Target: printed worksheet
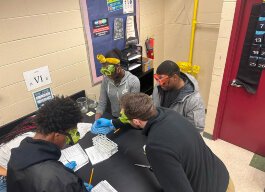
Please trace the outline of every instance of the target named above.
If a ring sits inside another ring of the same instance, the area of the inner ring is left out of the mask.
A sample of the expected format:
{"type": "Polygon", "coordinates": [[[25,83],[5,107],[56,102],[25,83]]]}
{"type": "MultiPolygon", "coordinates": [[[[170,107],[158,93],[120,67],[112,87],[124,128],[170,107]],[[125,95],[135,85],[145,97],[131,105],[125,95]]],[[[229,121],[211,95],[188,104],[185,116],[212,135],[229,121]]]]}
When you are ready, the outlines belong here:
{"type": "Polygon", "coordinates": [[[96,146],[91,146],[93,147],[90,147],[86,149],[85,150],[90,160],[92,165],[94,165],[107,159],[111,156],[105,153],[102,153],[102,152],[98,150],[96,146]]]}
{"type": "Polygon", "coordinates": [[[92,124],[90,123],[78,123],[77,126],[78,131],[80,134],[80,139],[82,139],[85,135],[85,134],[91,130],[92,124]]]}
{"type": "Polygon", "coordinates": [[[62,153],[60,158],[59,161],[60,161],[64,164],[65,164],[72,161],[76,161],[77,165],[74,171],[76,171],[88,163],[89,161],[87,154],[85,152],[79,144],[76,144],[72,146],[62,150],[61,153],[62,153]]]}
{"type": "Polygon", "coordinates": [[[119,192],[113,188],[105,179],[104,181],[102,181],[99,183],[93,188],[92,188],[91,192],[119,192]]]}

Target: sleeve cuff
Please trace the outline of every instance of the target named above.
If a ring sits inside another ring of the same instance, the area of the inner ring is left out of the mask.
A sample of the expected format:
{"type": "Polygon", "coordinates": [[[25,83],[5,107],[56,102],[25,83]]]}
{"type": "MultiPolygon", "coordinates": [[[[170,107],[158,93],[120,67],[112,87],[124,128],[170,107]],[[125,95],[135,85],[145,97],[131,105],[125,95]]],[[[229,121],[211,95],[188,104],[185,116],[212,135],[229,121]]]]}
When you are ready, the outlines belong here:
{"type": "Polygon", "coordinates": [[[116,118],[118,119],[112,119],[111,121],[114,127],[117,128],[122,127],[125,125],[119,120],[121,119],[116,118]]]}

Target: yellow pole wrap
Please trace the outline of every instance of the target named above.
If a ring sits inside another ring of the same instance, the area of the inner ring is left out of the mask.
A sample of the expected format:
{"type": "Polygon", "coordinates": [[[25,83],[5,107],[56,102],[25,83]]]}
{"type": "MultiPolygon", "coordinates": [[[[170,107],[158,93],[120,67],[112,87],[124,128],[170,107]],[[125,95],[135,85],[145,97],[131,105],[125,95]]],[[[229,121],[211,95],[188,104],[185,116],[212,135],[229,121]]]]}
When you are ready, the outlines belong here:
{"type": "Polygon", "coordinates": [[[190,44],[189,62],[190,63],[192,64],[193,56],[193,50],[194,46],[195,34],[197,19],[197,14],[198,4],[198,0],[194,0],[194,8],[193,13],[192,26],[192,30],[190,44]]]}

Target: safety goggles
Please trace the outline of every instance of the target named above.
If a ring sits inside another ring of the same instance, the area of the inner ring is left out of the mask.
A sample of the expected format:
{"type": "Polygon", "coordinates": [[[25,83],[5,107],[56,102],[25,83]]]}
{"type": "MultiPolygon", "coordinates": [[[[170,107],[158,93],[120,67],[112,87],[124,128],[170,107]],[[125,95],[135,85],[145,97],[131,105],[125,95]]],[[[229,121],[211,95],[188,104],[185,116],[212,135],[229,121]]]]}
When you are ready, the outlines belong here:
{"type": "Polygon", "coordinates": [[[123,123],[130,123],[130,121],[126,115],[125,114],[123,110],[120,112],[121,117],[120,115],[119,120],[123,123]]]}
{"type": "Polygon", "coordinates": [[[79,141],[80,137],[80,133],[78,132],[77,128],[73,129],[66,131],[59,131],[59,133],[64,135],[67,136],[66,139],[66,144],[70,145],[74,145],[75,144],[79,141]]]}
{"type": "Polygon", "coordinates": [[[105,67],[101,67],[100,72],[104,75],[110,76],[114,74],[115,72],[115,66],[113,65],[109,65],[105,67]]]}
{"type": "Polygon", "coordinates": [[[171,78],[167,75],[164,75],[154,74],[154,78],[157,82],[159,85],[163,85],[168,84],[168,83],[170,79],[171,78]]]}

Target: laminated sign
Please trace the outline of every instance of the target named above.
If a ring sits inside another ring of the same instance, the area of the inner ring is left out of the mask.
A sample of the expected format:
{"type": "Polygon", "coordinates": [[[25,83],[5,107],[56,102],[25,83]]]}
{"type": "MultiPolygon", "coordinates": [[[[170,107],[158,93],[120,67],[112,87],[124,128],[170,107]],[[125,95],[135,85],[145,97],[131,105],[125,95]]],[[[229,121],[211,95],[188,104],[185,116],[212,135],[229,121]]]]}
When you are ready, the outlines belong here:
{"type": "Polygon", "coordinates": [[[94,20],[93,23],[93,31],[94,37],[98,37],[102,36],[107,35],[110,33],[110,28],[108,23],[108,19],[107,18],[103,18],[103,19],[94,20]]]}

